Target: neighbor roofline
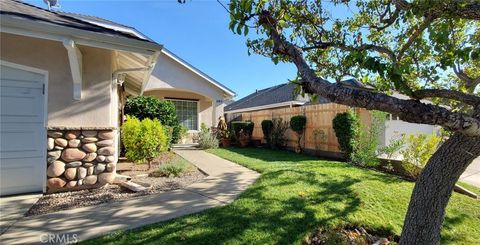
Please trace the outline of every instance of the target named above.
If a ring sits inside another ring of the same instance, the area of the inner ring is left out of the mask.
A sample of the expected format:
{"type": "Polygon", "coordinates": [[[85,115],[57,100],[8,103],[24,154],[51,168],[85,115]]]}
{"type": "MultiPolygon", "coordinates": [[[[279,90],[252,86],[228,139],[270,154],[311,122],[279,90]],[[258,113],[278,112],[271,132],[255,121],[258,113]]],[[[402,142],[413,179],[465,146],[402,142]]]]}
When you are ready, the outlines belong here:
{"type": "Polygon", "coordinates": [[[163,53],[169,57],[182,65],[196,74],[209,82],[218,88],[219,88],[225,92],[229,95],[233,97],[237,95],[236,94],[235,92],[219,82],[212,78],[184,60],[165,48],[164,49],[163,47],[162,52],[163,53]]]}
{"type": "Polygon", "coordinates": [[[234,113],[244,112],[255,111],[260,110],[269,109],[287,106],[302,105],[306,104],[307,102],[308,101],[303,101],[293,100],[291,101],[283,102],[279,103],[269,104],[260,106],[250,107],[232,110],[226,110],[223,112],[227,114],[234,113]]]}
{"type": "Polygon", "coordinates": [[[73,40],[78,44],[88,46],[139,53],[149,55],[155,54],[155,52],[162,50],[163,46],[153,42],[124,37],[110,35],[110,34],[101,33],[64,26],[37,20],[31,20],[16,16],[5,14],[1,14],[1,32],[27,36],[58,41],[62,41],[66,38],[69,38],[73,40]]]}

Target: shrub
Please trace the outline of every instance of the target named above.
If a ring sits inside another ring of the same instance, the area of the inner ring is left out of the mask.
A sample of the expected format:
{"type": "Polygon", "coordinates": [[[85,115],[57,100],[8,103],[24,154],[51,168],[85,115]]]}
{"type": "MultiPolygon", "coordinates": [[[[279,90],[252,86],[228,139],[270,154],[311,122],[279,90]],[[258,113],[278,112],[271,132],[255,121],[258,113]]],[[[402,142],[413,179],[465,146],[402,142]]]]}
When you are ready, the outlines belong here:
{"type": "Polygon", "coordinates": [[[178,160],[160,165],[158,169],[154,171],[149,174],[150,177],[179,177],[184,173],[189,171],[191,167],[187,162],[179,160],[178,160]]]}
{"type": "Polygon", "coordinates": [[[175,106],[171,101],[161,100],[157,98],[150,96],[139,96],[137,97],[128,97],[125,104],[125,114],[132,116],[134,116],[140,120],[147,118],[154,119],[158,119],[161,123],[163,125],[170,128],[170,143],[177,143],[181,136],[181,127],[178,121],[175,106]]]}
{"type": "Polygon", "coordinates": [[[305,129],[306,123],[306,117],[302,115],[297,115],[299,116],[293,116],[290,120],[290,127],[297,135],[297,146],[300,152],[301,150],[301,140],[305,129]]]}
{"type": "Polygon", "coordinates": [[[346,112],[337,114],[332,121],[334,130],[340,147],[340,150],[346,154],[347,158],[350,158],[353,151],[353,140],[357,137],[359,129],[359,120],[357,116],[352,112],[348,111],[346,112]]]}
{"type": "Polygon", "coordinates": [[[199,136],[198,143],[200,148],[203,149],[218,148],[219,142],[218,138],[214,135],[208,127],[203,123],[201,125],[201,131],[199,132],[199,136]]]}
{"type": "Polygon", "coordinates": [[[236,121],[238,122],[233,122],[232,121],[231,126],[237,138],[238,136],[239,138],[240,131],[242,131],[249,136],[251,136],[253,132],[254,126],[254,124],[255,123],[246,121],[244,122],[236,121]]]}
{"type": "Polygon", "coordinates": [[[271,145],[271,135],[273,127],[273,123],[272,120],[263,120],[261,123],[262,131],[265,139],[268,145],[271,145]]]}
{"type": "Polygon", "coordinates": [[[274,149],[283,148],[285,145],[286,141],[285,137],[285,133],[288,128],[288,122],[284,122],[282,118],[275,118],[271,120],[273,124],[271,135],[271,140],[270,138],[271,143],[270,147],[274,149]]]}
{"type": "Polygon", "coordinates": [[[365,126],[360,123],[361,127],[357,134],[354,138],[352,142],[353,144],[351,156],[351,161],[357,164],[364,166],[377,167],[380,163],[378,157],[378,153],[377,149],[379,144],[379,138],[380,134],[385,128],[385,118],[386,114],[382,112],[378,111],[374,111],[371,113],[372,117],[372,121],[370,127],[366,128],[365,126]]]}
{"type": "Polygon", "coordinates": [[[135,162],[142,162],[147,161],[150,169],[151,167],[151,162],[154,158],[159,156],[160,153],[168,149],[168,138],[164,128],[157,119],[152,120],[148,118],[144,119],[141,121],[135,117],[127,116],[127,120],[122,127],[122,137],[123,143],[126,149],[126,157],[135,162]]]}
{"type": "Polygon", "coordinates": [[[404,158],[402,162],[402,166],[410,176],[415,179],[418,177],[422,170],[425,166],[430,158],[434,153],[437,149],[439,144],[442,138],[434,134],[429,135],[423,134],[418,134],[416,135],[410,135],[406,136],[406,148],[400,151],[404,158]]]}

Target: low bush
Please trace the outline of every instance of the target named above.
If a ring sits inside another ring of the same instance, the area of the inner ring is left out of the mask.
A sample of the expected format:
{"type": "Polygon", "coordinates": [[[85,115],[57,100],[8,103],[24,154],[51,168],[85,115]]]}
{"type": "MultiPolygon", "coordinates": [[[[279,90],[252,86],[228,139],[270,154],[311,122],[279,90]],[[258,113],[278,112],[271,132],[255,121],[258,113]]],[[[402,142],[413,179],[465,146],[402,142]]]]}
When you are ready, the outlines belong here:
{"type": "Polygon", "coordinates": [[[140,96],[136,97],[128,97],[125,103],[125,114],[136,117],[140,120],[147,118],[152,119],[158,119],[163,126],[169,128],[168,132],[166,132],[170,134],[170,143],[174,144],[178,142],[181,137],[181,127],[178,121],[175,106],[171,101],[161,100],[157,98],[150,96],[140,96]]]}
{"type": "Polygon", "coordinates": [[[436,151],[441,141],[441,137],[434,134],[429,135],[423,134],[419,134],[415,135],[410,135],[406,136],[406,147],[401,152],[404,158],[402,162],[402,166],[410,176],[415,179],[418,177],[422,170],[425,166],[430,158],[436,151]]]}
{"type": "Polygon", "coordinates": [[[158,169],[157,169],[149,174],[150,177],[179,177],[190,170],[191,166],[191,165],[184,161],[183,161],[178,160],[173,162],[161,164],[158,169]]]}
{"type": "Polygon", "coordinates": [[[218,148],[219,144],[219,141],[216,135],[212,133],[210,129],[204,124],[202,122],[201,127],[201,129],[198,135],[198,142],[199,146],[201,149],[205,149],[218,148]]]}
{"type": "Polygon", "coordinates": [[[363,166],[373,167],[377,167],[381,164],[378,158],[379,153],[378,149],[380,133],[385,130],[385,113],[378,111],[374,111],[371,113],[372,119],[371,124],[368,128],[360,123],[359,124],[361,128],[353,139],[352,144],[353,144],[352,151],[350,158],[353,163],[363,166]]]}
{"type": "Polygon", "coordinates": [[[297,148],[299,152],[302,150],[301,147],[301,142],[303,134],[305,129],[306,123],[306,117],[302,115],[297,115],[299,116],[293,116],[290,120],[290,127],[297,135],[297,148]]]}
{"type": "Polygon", "coordinates": [[[238,121],[237,122],[233,122],[231,123],[231,127],[235,133],[235,134],[238,138],[240,135],[240,131],[242,131],[249,136],[251,136],[253,132],[254,127],[254,123],[253,122],[243,121],[242,122],[238,121]]]}
{"type": "Polygon", "coordinates": [[[272,120],[263,120],[261,123],[262,130],[265,141],[266,139],[267,145],[269,145],[271,144],[271,136],[273,125],[273,124],[272,120]]]}
{"type": "Polygon", "coordinates": [[[150,169],[151,167],[151,162],[155,157],[159,156],[161,152],[167,151],[169,143],[167,133],[166,135],[165,129],[157,119],[152,120],[148,118],[144,119],[141,121],[135,117],[127,116],[127,120],[122,127],[122,141],[126,150],[126,157],[135,162],[142,162],[147,161],[150,169]]]}

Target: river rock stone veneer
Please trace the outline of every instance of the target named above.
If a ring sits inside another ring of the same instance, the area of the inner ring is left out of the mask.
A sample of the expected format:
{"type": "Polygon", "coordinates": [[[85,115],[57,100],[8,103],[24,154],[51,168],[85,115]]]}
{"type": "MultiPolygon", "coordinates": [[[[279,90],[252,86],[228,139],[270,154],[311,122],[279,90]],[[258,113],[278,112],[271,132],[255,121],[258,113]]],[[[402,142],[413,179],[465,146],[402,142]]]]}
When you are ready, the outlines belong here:
{"type": "Polygon", "coordinates": [[[54,192],[58,191],[91,188],[99,187],[107,184],[114,183],[116,167],[114,142],[115,132],[112,130],[98,129],[100,130],[90,130],[81,129],[77,130],[59,129],[49,129],[47,135],[47,184],[48,192],[54,192]]]}

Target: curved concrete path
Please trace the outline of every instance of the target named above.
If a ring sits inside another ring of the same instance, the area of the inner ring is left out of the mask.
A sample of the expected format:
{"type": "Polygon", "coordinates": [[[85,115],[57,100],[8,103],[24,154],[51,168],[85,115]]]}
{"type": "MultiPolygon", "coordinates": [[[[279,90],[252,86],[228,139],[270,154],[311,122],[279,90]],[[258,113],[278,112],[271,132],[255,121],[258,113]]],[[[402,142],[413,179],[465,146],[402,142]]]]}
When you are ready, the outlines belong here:
{"type": "Polygon", "coordinates": [[[0,244],[31,244],[48,242],[49,236],[54,239],[54,243],[64,243],[81,241],[108,234],[114,231],[131,229],[201,211],[210,208],[224,205],[231,202],[259,177],[258,173],[203,151],[197,150],[176,150],[177,154],[191,162],[208,175],[203,181],[195,183],[183,189],[121,201],[63,211],[42,215],[22,218],[9,228],[7,232],[0,236],[0,244]]]}

